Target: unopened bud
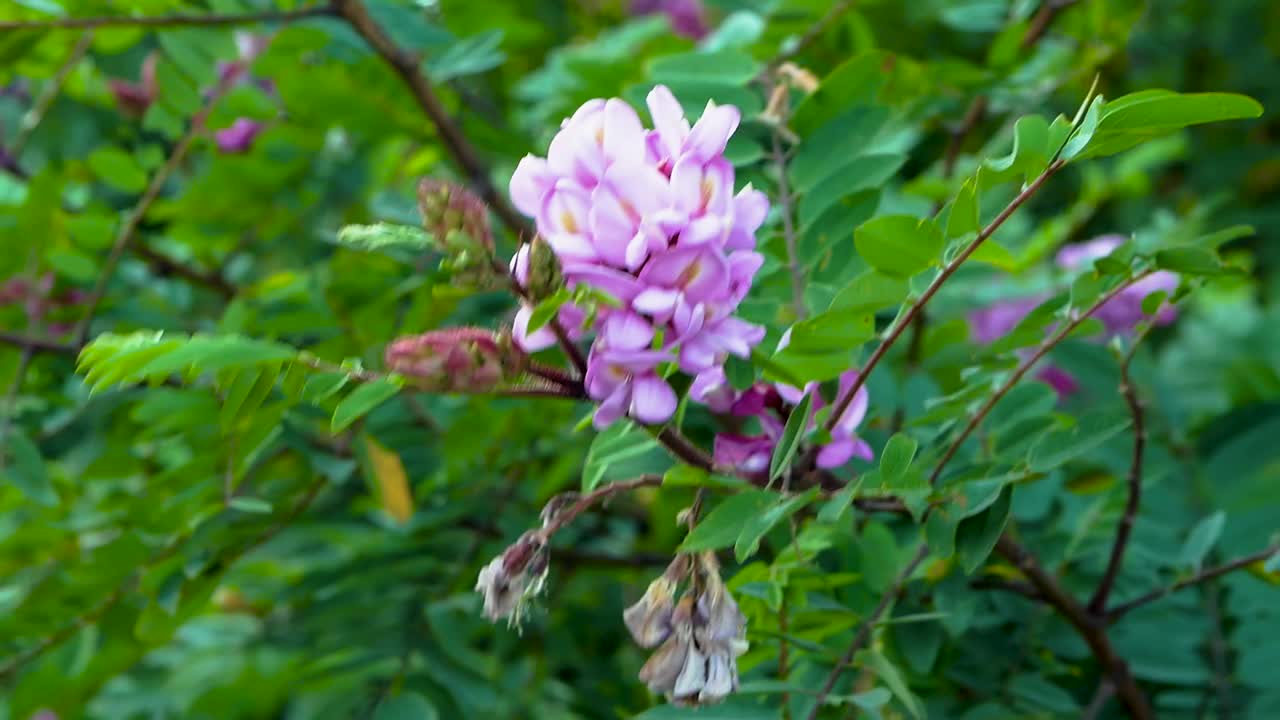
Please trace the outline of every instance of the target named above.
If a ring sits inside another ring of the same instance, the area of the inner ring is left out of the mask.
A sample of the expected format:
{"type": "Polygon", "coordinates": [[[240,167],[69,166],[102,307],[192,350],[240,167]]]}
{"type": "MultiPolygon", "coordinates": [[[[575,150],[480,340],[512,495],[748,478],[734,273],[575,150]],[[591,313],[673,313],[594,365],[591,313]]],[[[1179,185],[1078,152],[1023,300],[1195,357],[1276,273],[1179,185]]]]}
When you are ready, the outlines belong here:
{"type": "Polygon", "coordinates": [[[553,295],[564,286],[559,260],[550,245],[540,236],[535,237],[529,248],[527,279],[522,281],[526,286],[527,293],[535,303],[553,295]]]}
{"type": "Polygon", "coordinates": [[[681,554],[676,556],[663,575],[653,581],[649,586],[640,601],[626,609],[623,614],[624,622],[637,644],[644,649],[653,648],[667,639],[673,631],[672,620],[675,601],[674,594],[680,582],[688,572],[688,560],[686,555],[681,554]]]}
{"type": "Polygon", "coordinates": [[[494,243],[490,229],[486,206],[481,199],[469,190],[452,182],[426,178],[421,181],[418,188],[419,205],[425,228],[448,253],[455,253],[467,250],[483,250],[477,255],[492,256],[494,243]]]}
{"type": "Polygon", "coordinates": [[[789,84],[807,94],[812,93],[819,87],[819,81],[815,75],[808,70],[790,62],[786,62],[777,68],[777,73],[786,80],[789,84]]]}
{"type": "Polygon", "coordinates": [[[385,364],[391,370],[406,377],[411,384],[422,390],[438,392],[480,393],[490,392],[522,373],[527,358],[524,353],[511,342],[509,337],[481,328],[463,327],[435,331],[397,339],[388,346],[385,352],[385,364]]]}

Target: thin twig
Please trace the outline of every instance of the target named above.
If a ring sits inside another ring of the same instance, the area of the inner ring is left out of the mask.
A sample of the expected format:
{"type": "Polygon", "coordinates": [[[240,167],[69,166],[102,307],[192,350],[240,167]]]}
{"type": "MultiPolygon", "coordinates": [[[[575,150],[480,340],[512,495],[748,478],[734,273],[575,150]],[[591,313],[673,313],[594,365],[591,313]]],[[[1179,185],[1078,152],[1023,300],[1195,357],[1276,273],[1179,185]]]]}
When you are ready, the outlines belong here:
{"type": "Polygon", "coordinates": [[[1079,0],[1043,0],[1039,10],[1033,18],[1020,44],[1024,50],[1036,44],[1045,33],[1055,17],[1059,12],[1076,3],[1079,0]]]}
{"type": "Polygon", "coordinates": [[[883,594],[877,605],[863,621],[852,642],[828,675],[816,697],[814,706],[808,716],[808,720],[816,720],[826,699],[831,693],[843,672],[852,662],[857,652],[869,640],[872,630],[889,606],[897,597],[916,569],[928,554],[928,545],[922,543],[910,561],[899,573],[888,590],[883,594]]]}
{"type": "Polygon", "coordinates": [[[1154,717],[1147,698],[1132,676],[1125,661],[1118,655],[1106,634],[1104,625],[1082,607],[1070,594],[1065,591],[1055,577],[1044,570],[1031,553],[1005,533],[997,542],[996,550],[1021,570],[1043,597],[1077,632],[1090,648],[1092,653],[1114,685],[1121,701],[1130,715],[1137,720],[1149,720],[1154,717]]]}
{"type": "Polygon", "coordinates": [[[661,442],[679,459],[693,466],[710,472],[718,470],[711,456],[695,445],[677,429],[671,426],[665,426],[657,433],[657,439],[661,442]]]}
{"type": "Polygon", "coordinates": [[[845,13],[853,8],[856,0],[841,0],[835,3],[827,13],[807,30],[794,44],[777,54],[768,65],[769,71],[796,57],[806,49],[845,13]]]}
{"type": "Polygon", "coordinates": [[[950,131],[943,162],[943,178],[950,178],[954,173],[955,167],[965,140],[981,121],[986,112],[988,101],[985,95],[974,96],[959,125],[950,131]]]}
{"type": "Polygon", "coordinates": [[[1104,618],[1108,624],[1114,623],[1133,610],[1166,597],[1182,589],[1203,583],[1258,562],[1265,561],[1280,551],[1280,544],[1275,544],[1265,549],[1213,568],[1204,570],[1193,576],[1143,595],[1133,600],[1123,603],[1108,610],[1104,618]]]}
{"type": "Polygon", "coordinates": [[[630,492],[640,488],[658,486],[662,484],[663,476],[655,474],[646,474],[629,480],[610,483],[579,497],[571,503],[551,514],[545,524],[536,533],[538,539],[545,543],[557,532],[572,521],[579,515],[597,504],[605,501],[620,493],[630,492]]]}
{"type": "Polygon", "coordinates": [[[79,352],[79,348],[75,345],[48,338],[29,336],[23,334],[0,330],[0,343],[6,344],[38,352],[75,355],[79,352]]]}
{"type": "Polygon", "coordinates": [[[469,183],[512,232],[519,237],[532,239],[534,231],[528,220],[521,215],[494,186],[489,175],[489,170],[477,151],[442,104],[428,80],[420,70],[420,57],[396,44],[371,16],[360,0],[335,0],[334,9],[370,46],[389,65],[411,92],[421,108],[435,126],[445,149],[465,174],[469,183]]]}
{"type": "Polygon", "coordinates": [[[73,17],[44,20],[0,21],[0,31],[17,30],[42,30],[117,27],[135,27],[164,28],[188,26],[214,26],[239,25],[268,22],[286,22],[334,14],[335,10],[330,3],[317,6],[286,11],[274,10],[232,14],[205,15],[199,14],[179,14],[159,16],[131,16],[73,17]]]}
{"type": "Polygon", "coordinates": [[[27,143],[60,93],[68,77],[90,48],[93,40],[93,32],[86,32],[79,39],[66,60],[42,91],[28,112],[24,114],[18,131],[8,150],[15,166],[20,166],[21,155],[27,143]]]}
{"type": "Polygon", "coordinates": [[[996,216],[963,251],[946,264],[918,299],[911,305],[903,316],[889,331],[885,338],[872,354],[846,392],[839,397],[826,423],[826,429],[831,432],[875,367],[911,324],[916,316],[963,263],[1019,208],[1050,178],[1066,164],[1060,160],[1052,163],[996,216]]]}
{"type": "Polygon", "coordinates": [[[1081,716],[1081,720],[1095,720],[1100,714],[1102,710],[1110,699],[1115,693],[1115,685],[1108,679],[1104,679],[1099,685],[1095,694],[1089,704],[1084,710],[1081,716]]]}
{"type": "Polygon", "coordinates": [[[146,260],[156,274],[161,276],[170,275],[178,276],[216,292],[225,300],[233,299],[238,291],[220,272],[205,272],[181,263],[146,245],[139,244],[132,249],[138,256],[146,260]]]}
{"type": "Polygon", "coordinates": [[[197,138],[204,128],[204,122],[214,106],[231,85],[233,78],[228,77],[219,82],[210,94],[203,107],[191,118],[190,127],[173,148],[166,162],[155,174],[134,207],[124,221],[100,273],[96,284],[85,304],[85,311],[72,334],[74,345],[81,348],[87,340],[94,316],[105,295],[109,283],[116,267],[125,252],[133,241],[143,218],[159,195],[169,177],[181,164],[197,138]]]}
{"type": "Polygon", "coordinates": [[[992,409],[1046,354],[1093,315],[1100,308],[1133,284],[1150,275],[1150,270],[1125,281],[1104,295],[1085,311],[1063,325],[1039,346],[1030,356],[1023,360],[1009,377],[972,416],[969,421],[938,462],[929,478],[930,486],[935,485],[942,472],[964,443],[982,422],[992,409]]]}
{"type": "Polygon", "coordinates": [[[1146,435],[1144,419],[1144,408],[1138,396],[1130,375],[1130,367],[1140,342],[1146,333],[1145,329],[1135,337],[1132,346],[1122,359],[1119,367],[1120,379],[1119,390],[1125,401],[1131,415],[1133,424],[1133,450],[1127,482],[1128,496],[1123,515],[1118,524],[1107,567],[1088,605],[1089,611],[1096,615],[1104,615],[1107,601],[1119,573],[1140,505],[1146,435]]]}
{"type": "Polygon", "coordinates": [[[780,133],[774,132],[772,139],[772,149],[773,161],[777,170],[778,203],[783,225],[783,235],[791,281],[793,311],[797,320],[803,320],[807,313],[804,291],[805,275],[798,256],[795,229],[793,223],[793,198],[790,192],[787,176],[786,156],[781,143],[780,133]]]}

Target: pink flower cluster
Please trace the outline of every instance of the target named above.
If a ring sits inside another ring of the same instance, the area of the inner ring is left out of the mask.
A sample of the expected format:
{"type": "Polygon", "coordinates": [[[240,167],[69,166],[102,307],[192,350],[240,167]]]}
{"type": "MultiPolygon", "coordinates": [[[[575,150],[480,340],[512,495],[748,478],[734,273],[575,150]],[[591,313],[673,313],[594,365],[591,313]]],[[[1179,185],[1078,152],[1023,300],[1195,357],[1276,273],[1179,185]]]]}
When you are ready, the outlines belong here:
{"type": "MultiPolygon", "coordinates": [[[[536,220],[537,229],[559,259],[567,286],[596,290],[615,301],[598,307],[591,329],[595,334],[585,379],[587,393],[600,404],[593,420],[601,428],[626,415],[649,424],[667,421],[677,408],[677,395],[661,373],[669,361],[703,386],[723,377],[723,364],[728,354],[746,358],[765,335],[764,329],[734,316],[764,259],[755,250],[755,234],[768,212],[768,198],[748,185],[734,196],[734,168],[722,155],[740,117],[736,107],[710,104],[692,127],[668,88],[658,85],[646,98],[655,129],[646,130],[634,109],[620,99],[590,100],[562,124],[545,157],[525,156],[509,183],[515,207],[536,220]]],[[[533,308],[525,305],[516,316],[512,335],[520,346],[531,353],[555,343],[549,327],[527,332],[533,308]]],[[[568,304],[559,310],[559,318],[571,338],[583,335],[584,310],[568,304]]],[[[525,245],[511,263],[518,281],[528,282],[529,246],[525,245]]]]}

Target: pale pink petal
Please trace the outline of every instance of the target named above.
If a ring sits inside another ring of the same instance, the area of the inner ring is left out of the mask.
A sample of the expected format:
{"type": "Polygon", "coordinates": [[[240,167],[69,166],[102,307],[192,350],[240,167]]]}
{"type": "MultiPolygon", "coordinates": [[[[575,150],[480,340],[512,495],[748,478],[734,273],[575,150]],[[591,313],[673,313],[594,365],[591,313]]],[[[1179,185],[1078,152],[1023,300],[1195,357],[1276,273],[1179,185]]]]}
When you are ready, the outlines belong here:
{"type": "Polygon", "coordinates": [[[519,163],[512,175],[509,186],[510,195],[514,206],[527,216],[536,217],[542,209],[544,199],[554,184],[555,176],[551,171],[545,159],[527,154],[519,163]]]}
{"type": "Polygon", "coordinates": [[[648,348],[654,337],[655,332],[649,321],[632,312],[617,311],[609,314],[604,322],[603,337],[608,347],[624,350],[638,350],[648,348]]]}
{"type": "Polygon", "coordinates": [[[716,105],[710,100],[702,115],[692,128],[683,148],[683,152],[703,162],[710,160],[724,152],[728,139],[735,131],[740,119],[740,112],[736,107],[729,105],[716,105]]]}
{"type": "Polygon", "coordinates": [[[654,375],[644,375],[633,379],[632,395],[630,413],[636,420],[646,424],[657,424],[667,421],[675,412],[678,400],[674,391],[666,381],[654,375]]]}
{"type": "Polygon", "coordinates": [[[556,343],[556,339],[552,330],[545,326],[532,333],[527,333],[528,325],[533,311],[531,306],[521,305],[513,321],[512,336],[516,345],[527,352],[536,352],[550,347],[556,343]]]}

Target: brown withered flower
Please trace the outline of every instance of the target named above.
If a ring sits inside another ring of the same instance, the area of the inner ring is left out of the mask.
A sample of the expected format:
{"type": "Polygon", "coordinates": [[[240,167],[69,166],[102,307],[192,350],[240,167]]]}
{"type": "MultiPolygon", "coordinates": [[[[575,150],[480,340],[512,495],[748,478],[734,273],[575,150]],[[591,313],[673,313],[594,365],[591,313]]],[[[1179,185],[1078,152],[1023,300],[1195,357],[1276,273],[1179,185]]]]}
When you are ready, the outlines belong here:
{"type": "Polygon", "coordinates": [[[544,586],[548,568],[548,558],[544,541],[534,532],[529,532],[483,568],[478,576],[475,590],[483,594],[483,614],[493,622],[505,619],[510,627],[519,627],[529,601],[540,593],[544,586]]]}
{"type": "Polygon", "coordinates": [[[637,642],[643,647],[651,647],[658,642],[663,643],[640,670],[639,677],[653,692],[663,694],[676,705],[698,705],[719,702],[738,687],[737,659],[749,648],[745,638],[745,618],[720,578],[714,555],[706,552],[694,559],[699,581],[671,608],[670,599],[675,587],[669,576],[671,569],[652,584],[641,601],[627,610],[624,619],[637,642]]]}

